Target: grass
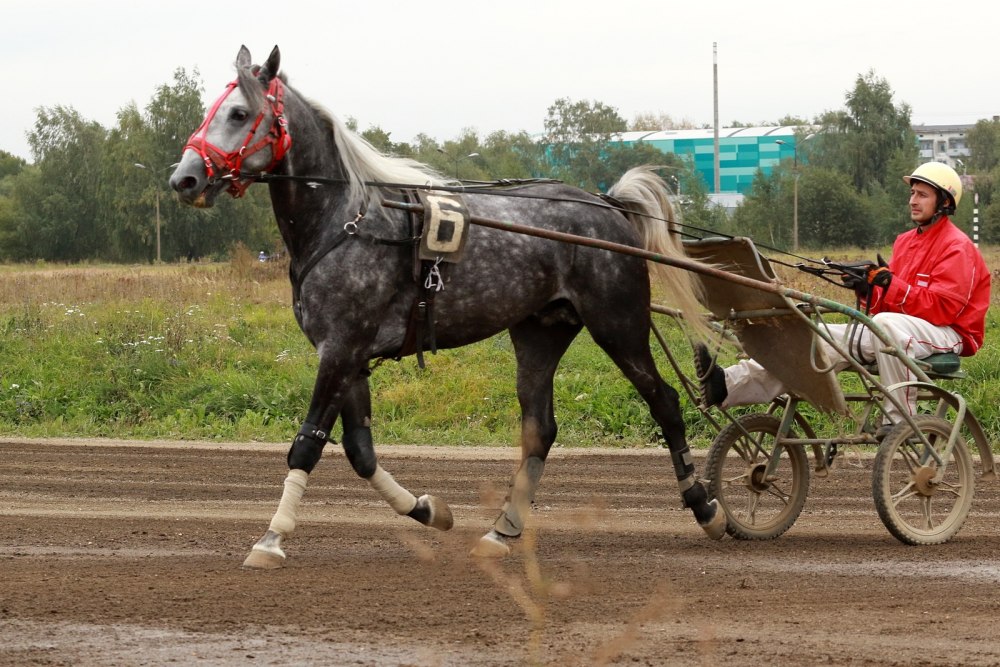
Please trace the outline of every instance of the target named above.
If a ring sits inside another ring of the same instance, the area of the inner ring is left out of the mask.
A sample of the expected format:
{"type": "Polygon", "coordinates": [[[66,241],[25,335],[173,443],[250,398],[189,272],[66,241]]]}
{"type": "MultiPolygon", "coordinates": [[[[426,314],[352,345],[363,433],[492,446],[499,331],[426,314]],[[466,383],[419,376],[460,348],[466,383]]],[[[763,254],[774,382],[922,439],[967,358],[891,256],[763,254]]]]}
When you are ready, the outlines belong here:
{"type": "MultiPolygon", "coordinates": [[[[242,250],[227,264],[137,266],[0,266],[0,433],[32,437],[56,436],[290,441],[306,413],[317,366],[317,356],[297,327],[291,311],[286,265],[259,262],[242,250]]],[[[474,345],[427,356],[427,368],[421,371],[412,358],[383,364],[372,375],[374,431],[377,443],[473,445],[510,445],[517,442],[519,414],[515,392],[515,361],[509,336],[502,334],[474,345]]],[[[620,372],[584,333],[570,348],[555,378],[555,402],[560,431],[557,445],[638,447],[659,445],[655,427],[642,400],[620,372]]],[[[970,377],[960,388],[990,433],[1000,432],[1000,351],[988,341],[983,351],[963,364],[970,377]]],[[[689,342],[669,319],[658,316],[657,323],[687,373],[692,372],[689,342]]],[[[686,424],[695,447],[707,445],[714,433],[682,393],[686,424]]],[[[843,300],[838,288],[792,272],[787,281],[797,288],[843,300]]],[[[679,386],[660,348],[653,342],[658,364],[668,383],[679,386]]],[[[995,251],[986,258],[994,266],[1000,258],[995,251]]],[[[997,313],[990,311],[989,328],[996,324],[997,313]]]]}

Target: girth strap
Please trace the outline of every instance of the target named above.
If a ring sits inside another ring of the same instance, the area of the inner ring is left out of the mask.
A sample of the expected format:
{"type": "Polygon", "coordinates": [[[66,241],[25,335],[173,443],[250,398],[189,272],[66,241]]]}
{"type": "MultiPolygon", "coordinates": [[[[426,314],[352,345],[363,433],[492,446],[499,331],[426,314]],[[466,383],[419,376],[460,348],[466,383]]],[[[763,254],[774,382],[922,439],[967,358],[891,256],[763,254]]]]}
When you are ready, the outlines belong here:
{"type": "MultiPolygon", "coordinates": [[[[413,247],[413,277],[417,285],[417,293],[411,308],[403,343],[395,359],[397,361],[404,357],[416,353],[419,368],[425,368],[423,353],[425,345],[425,341],[429,339],[429,349],[433,355],[437,352],[434,330],[434,320],[433,307],[434,297],[439,289],[440,271],[436,262],[420,260],[419,242],[413,247]]],[[[408,215],[412,236],[419,240],[423,231],[423,219],[409,211],[408,215]]],[[[406,191],[403,196],[408,203],[418,198],[412,191],[406,191]]]]}
{"type": "Polygon", "coordinates": [[[423,353],[426,344],[432,354],[436,354],[437,350],[434,329],[434,314],[433,310],[434,298],[437,292],[440,278],[438,263],[424,260],[421,264],[416,297],[412,305],[402,346],[395,360],[416,353],[419,368],[425,368],[423,353]]]}

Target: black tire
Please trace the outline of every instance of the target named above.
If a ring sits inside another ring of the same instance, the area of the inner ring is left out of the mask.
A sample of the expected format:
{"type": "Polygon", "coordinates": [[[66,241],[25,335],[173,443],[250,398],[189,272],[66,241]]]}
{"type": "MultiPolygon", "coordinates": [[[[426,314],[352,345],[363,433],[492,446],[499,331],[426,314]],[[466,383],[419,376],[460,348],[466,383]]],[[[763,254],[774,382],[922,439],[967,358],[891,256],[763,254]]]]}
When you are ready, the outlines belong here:
{"type": "MultiPolygon", "coordinates": [[[[936,484],[933,480],[938,468],[933,459],[920,455],[926,447],[919,440],[911,441],[912,428],[904,422],[897,425],[883,440],[875,457],[873,476],[873,496],[878,515],[891,534],[902,542],[911,545],[929,545],[946,543],[958,532],[970,511],[974,490],[974,473],[972,459],[965,441],[960,432],[949,457],[945,461],[945,474],[936,484]]],[[[914,416],[914,422],[939,454],[945,450],[953,425],[943,418],[928,415],[914,416]]]]}
{"type": "Polygon", "coordinates": [[[768,414],[750,414],[741,417],[724,428],[715,438],[709,452],[706,465],[710,493],[726,513],[728,533],[735,538],[747,540],[763,540],[777,538],[792,526],[802,510],[808,493],[809,481],[809,464],[804,448],[798,445],[782,447],[776,468],[770,478],[765,479],[764,475],[769,460],[774,453],[775,437],[780,427],[780,419],[768,414]]]}

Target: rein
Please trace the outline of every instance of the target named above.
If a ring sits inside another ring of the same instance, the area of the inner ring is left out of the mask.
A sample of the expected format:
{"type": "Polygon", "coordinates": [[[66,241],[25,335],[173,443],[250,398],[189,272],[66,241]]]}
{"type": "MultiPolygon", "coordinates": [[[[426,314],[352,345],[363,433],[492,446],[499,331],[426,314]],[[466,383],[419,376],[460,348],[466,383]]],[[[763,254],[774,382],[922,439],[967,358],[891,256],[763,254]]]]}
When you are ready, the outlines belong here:
{"type": "MultiPolygon", "coordinates": [[[[380,182],[376,181],[365,181],[363,185],[396,190],[413,190],[438,191],[462,194],[478,194],[585,204],[614,210],[627,211],[621,204],[611,203],[600,203],[589,200],[574,198],[556,198],[515,191],[510,188],[528,185],[543,184],[563,184],[561,180],[542,178],[530,179],[502,179],[487,182],[477,181],[470,185],[460,185],[456,186],[442,185],[380,182]]],[[[314,187],[318,185],[338,185],[348,183],[349,179],[279,174],[263,172],[255,176],[254,180],[264,183],[276,181],[290,181],[301,182],[314,187]]],[[[613,202],[613,199],[602,193],[594,193],[607,202],[613,202]]]]}
{"type": "MultiPolygon", "coordinates": [[[[568,197],[553,197],[513,191],[509,188],[520,186],[563,182],[555,179],[500,179],[486,182],[477,181],[470,185],[423,185],[369,181],[363,183],[367,186],[398,190],[433,190],[463,194],[489,195],[583,204],[620,212],[634,214],[675,225],[690,231],[669,230],[674,233],[696,240],[706,238],[697,234],[731,238],[735,236],[638,212],[632,212],[620,202],[604,193],[594,193],[603,201],[597,202],[592,200],[568,197]]],[[[817,260],[754,241],[756,247],[800,260],[796,263],[785,262],[772,257],[768,258],[771,262],[808,273],[834,284],[841,284],[825,276],[844,273],[839,266],[827,259],[817,260]],[[804,263],[817,266],[812,268],[804,263]]],[[[347,183],[348,179],[278,174],[263,172],[253,178],[262,183],[281,181],[291,181],[304,183],[313,187],[320,185],[335,185],[347,183]]]]}

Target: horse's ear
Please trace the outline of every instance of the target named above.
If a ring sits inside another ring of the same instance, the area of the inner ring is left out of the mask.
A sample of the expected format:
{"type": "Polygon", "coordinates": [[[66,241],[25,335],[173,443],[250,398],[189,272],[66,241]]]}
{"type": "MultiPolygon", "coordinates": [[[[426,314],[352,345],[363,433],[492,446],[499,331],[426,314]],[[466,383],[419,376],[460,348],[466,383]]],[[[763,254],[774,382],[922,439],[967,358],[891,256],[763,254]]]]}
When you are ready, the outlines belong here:
{"type": "Polygon", "coordinates": [[[236,58],[236,65],[237,69],[246,69],[250,68],[252,63],[250,51],[245,45],[241,45],[240,49],[236,58]]]}
{"type": "Polygon", "coordinates": [[[278,46],[275,45],[263,67],[267,74],[269,80],[277,76],[280,66],[280,52],[278,46]]]}

